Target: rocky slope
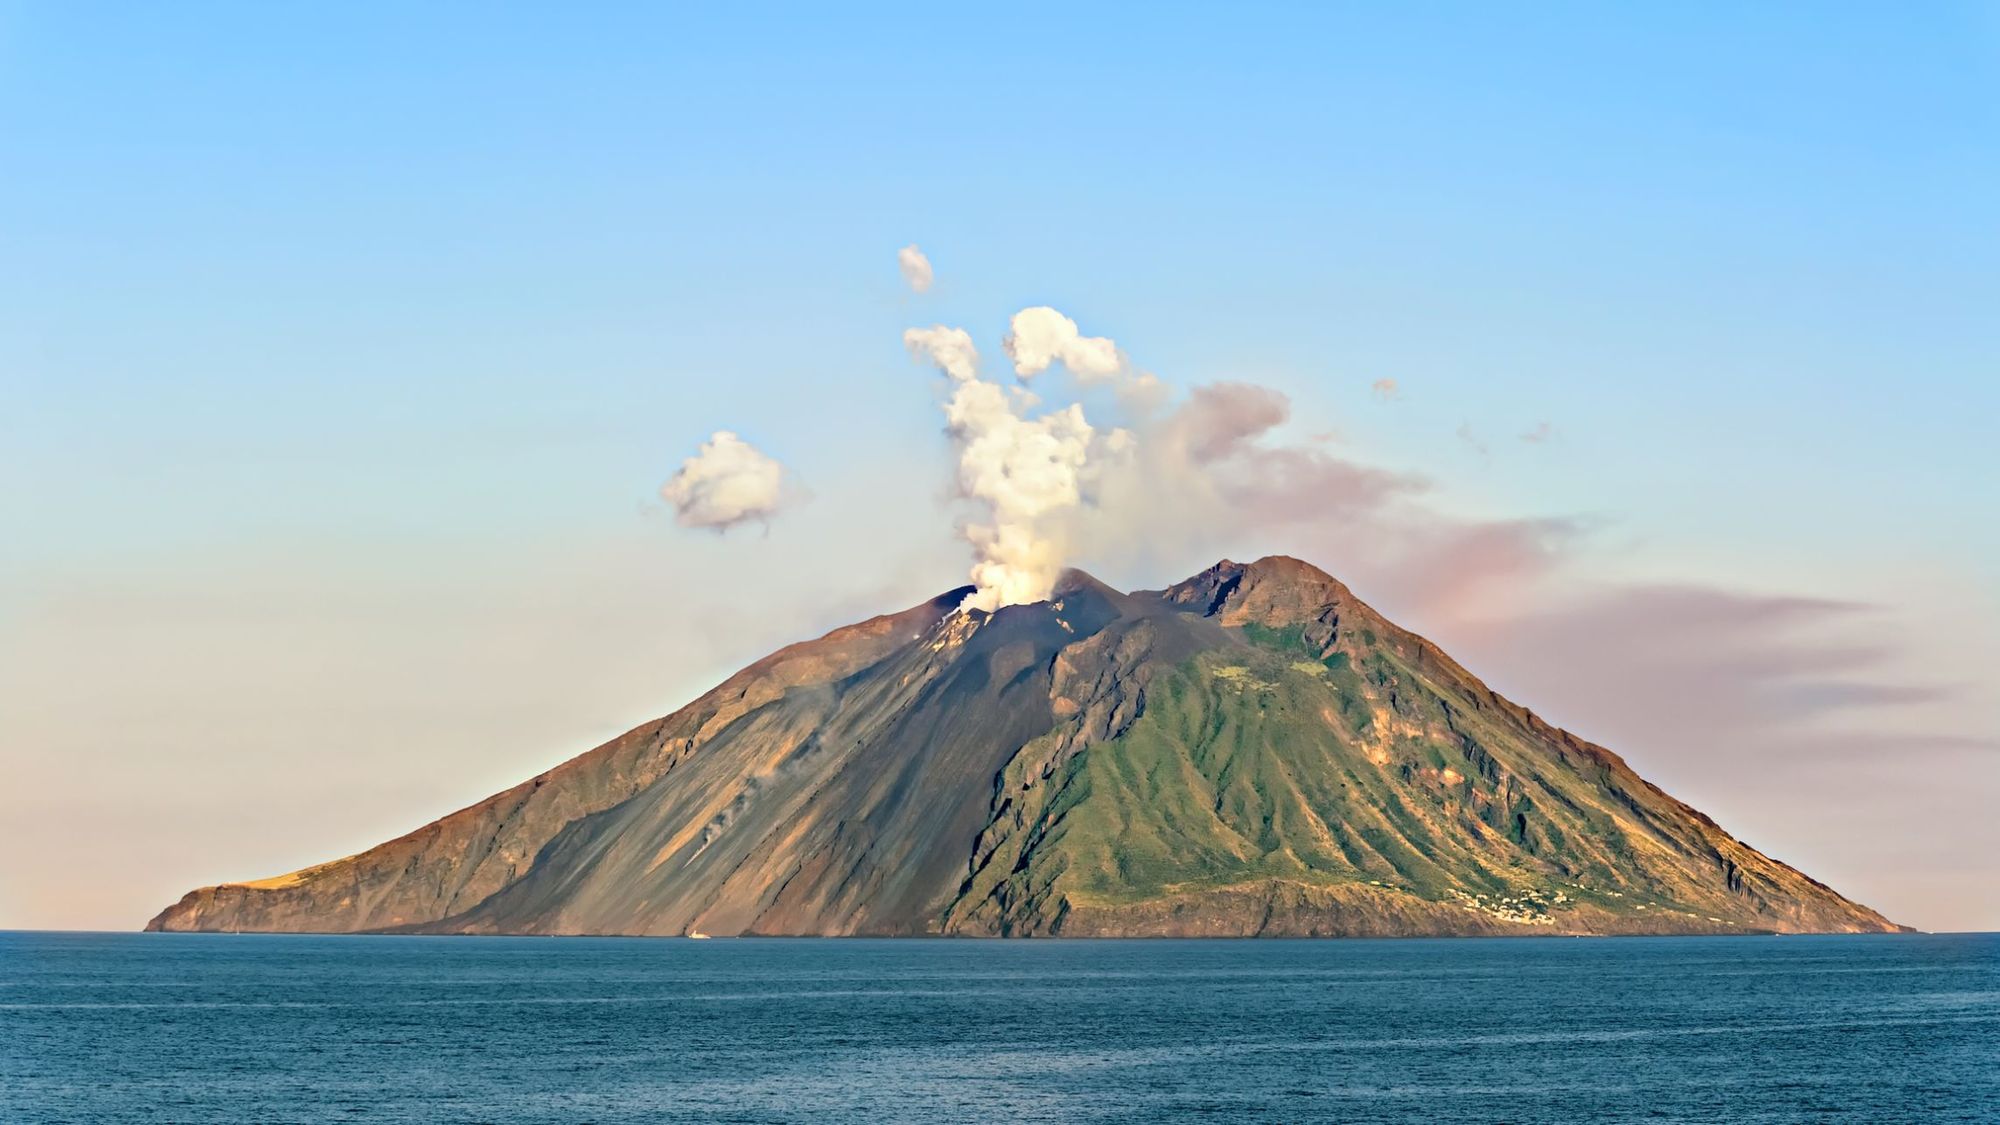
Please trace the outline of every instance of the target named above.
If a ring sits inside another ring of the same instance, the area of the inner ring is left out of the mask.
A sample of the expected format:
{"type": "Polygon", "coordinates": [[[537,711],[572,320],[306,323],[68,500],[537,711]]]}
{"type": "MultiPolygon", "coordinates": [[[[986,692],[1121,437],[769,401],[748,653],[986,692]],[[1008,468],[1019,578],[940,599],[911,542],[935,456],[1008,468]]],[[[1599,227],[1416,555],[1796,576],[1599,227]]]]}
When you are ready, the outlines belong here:
{"type": "Polygon", "coordinates": [[[1891,922],[1743,843],[1639,777],[1614,754],[1552,727],[1494,693],[1428,642],[1387,622],[1332,578],[1294,559],[1223,563],[1165,591],[1122,594],[1073,571],[1050,603],[954,613],[964,590],[776,652],[687,706],[505,792],[361,854],[268,880],[197,889],[150,921],[148,930],[602,934],[1341,935],[1890,931],[1891,922]]]}

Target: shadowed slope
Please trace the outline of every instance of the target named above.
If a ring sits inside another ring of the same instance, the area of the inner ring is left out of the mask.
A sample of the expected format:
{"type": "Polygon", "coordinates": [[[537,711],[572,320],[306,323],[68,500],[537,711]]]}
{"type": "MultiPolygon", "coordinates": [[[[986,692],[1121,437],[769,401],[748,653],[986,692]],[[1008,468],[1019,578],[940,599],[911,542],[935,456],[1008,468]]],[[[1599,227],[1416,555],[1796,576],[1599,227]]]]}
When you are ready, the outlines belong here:
{"type": "Polygon", "coordinates": [[[428,923],[471,909],[531,871],[540,853],[570,825],[620,804],[660,780],[734,723],[795,691],[809,690],[852,675],[915,643],[912,638],[937,626],[970,588],[960,588],[918,607],[838,629],[819,639],[790,646],[750,666],[673,715],[646,724],[522,784],[363,853],[273,879],[198,889],[156,917],[147,929],[347,932],[428,923]]]}

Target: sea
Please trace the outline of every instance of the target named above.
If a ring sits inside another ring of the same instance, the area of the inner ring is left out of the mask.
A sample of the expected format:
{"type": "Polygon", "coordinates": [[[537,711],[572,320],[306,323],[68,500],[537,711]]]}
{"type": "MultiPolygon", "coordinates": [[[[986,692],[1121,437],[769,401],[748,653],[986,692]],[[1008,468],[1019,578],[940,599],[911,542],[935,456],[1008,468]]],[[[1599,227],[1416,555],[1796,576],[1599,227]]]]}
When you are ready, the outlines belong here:
{"type": "Polygon", "coordinates": [[[1441,1122],[2000,1122],[2000,935],[1283,941],[671,939],[193,935],[0,932],[0,1121],[12,1125],[117,1122],[966,1122],[1106,1121],[1441,1122]]]}

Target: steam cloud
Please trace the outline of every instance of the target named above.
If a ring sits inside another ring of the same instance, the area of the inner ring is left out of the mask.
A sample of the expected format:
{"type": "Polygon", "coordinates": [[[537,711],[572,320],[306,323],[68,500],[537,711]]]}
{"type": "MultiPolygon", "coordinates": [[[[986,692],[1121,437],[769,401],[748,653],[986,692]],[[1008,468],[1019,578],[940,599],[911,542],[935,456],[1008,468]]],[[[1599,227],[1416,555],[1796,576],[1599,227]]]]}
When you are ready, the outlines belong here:
{"type": "Polygon", "coordinates": [[[941,325],[906,330],[903,341],[915,359],[935,365],[951,381],[943,413],[957,452],[956,483],[959,495],[978,504],[981,513],[960,528],[975,556],[966,608],[986,610],[1047,599],[1071,556],[1101,557],[1190,546],[1208,533],[1254,521],[1277,525],[1310,515],[1335,516],[1376,508],[1421,485],[1415,479],[1358,466],[1319,450],[1285,446],[1268,440],[1290,417],[1290,401],[1279,391],[1251,384],[1223,382],[1195,387],[1177,402],[1157,377],[1136,368],[1112,339],[1084,335],[1074,320],[1052,308],[1035,306],[1013,315],[1002,343],[1016,379],[1006,383],[981,377],[979,352],[966,329],[941,325]],[[1093,427],[1079,402],[1046,404],[1042,393],[1059,394],[1068,385],[1039,378],[1058,365],[1068,371],[1078,389],[1109,385],[1122,425],[1093,427]]]}
{"type": "Polygon", "coordinates": [[[781,464],[729,431],[716,431],[660,490],[663,498],[675,508],[677,522],[683,526],[722,530],[749,520],[766,520],[780,509],[785,497],[785,470],[781,464]]]}
{"type": "Polygon", "coordinates": [[[931,361],[952,380],[952,392],[944,408],[948,430],[959,451],[957,482],[963,496],[984,503],[989,517],[962,529],[977,555],[971,574],[975,590],[964,607],[993,611],[1005,605],[1041,601],[1049,595],[1067,556],[1060,531],[1049,522],[1051,516],[1075,507],[1083,497],[1082,474],[1091,457],[1095,432],[1077,403],[1030,418],[1025,414],[1040,403],[1033,392],[979,379],[977,350],[966,330],[941,326],[906,331],[903,340],[914,356],[931,361]]]}
{"type": "Polygon", "coordinates": [[[928,291],[933,284],[934,276],[932,265],[925,254],[914,243],[899,249],[897,256],[899,268],[905,281],[913,291],[920,294],[928,291]]]}
{"type": "Polygon", "coordinates": [[[1115,343],[1106,337],[1083,337],[1075,321],[1050,307],[1040,306],[1022,310],[1014,315],[1003,344],[1019,378],[1028,379],[1046,370],[1054,363],[1061,362],[1083,382],[1111,379],[1124,368],[1125,362],[1115,343]]]}
{"type": "Polygon", "coordinates": [[[920,359],[929,359],[955,381],[962,383],[974,380],[977,374],[978,356],[976,347],[969,333],[962,329],[939,325],[928,329],[908,329],[904,335],[904,343],[914,356],[920,359]]]}

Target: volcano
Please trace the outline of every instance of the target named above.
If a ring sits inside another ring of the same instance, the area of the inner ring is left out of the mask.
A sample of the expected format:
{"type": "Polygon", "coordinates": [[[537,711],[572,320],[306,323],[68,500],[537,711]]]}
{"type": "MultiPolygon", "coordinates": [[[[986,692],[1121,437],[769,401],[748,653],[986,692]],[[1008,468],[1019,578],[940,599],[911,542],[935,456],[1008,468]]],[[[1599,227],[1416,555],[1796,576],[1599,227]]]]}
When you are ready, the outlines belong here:
{"type": "Polygon", "coordinates": [[[1048,602],[961,612],[965,589],[786,648],[748,667],[694,702],[508,790],[360,854],[266,880],[199,888],[152,919],[148,930],[661,935],[1351,936],[1861,932],[1901,928],[1743,842],[1637,775],[1617,755],[1552,726],[1493,692],[1431,643],[1390,623],[1327,574],[1291,558],[1223,562],[1167,590],[1124,594],[1071,570],[1048,602]]]}

